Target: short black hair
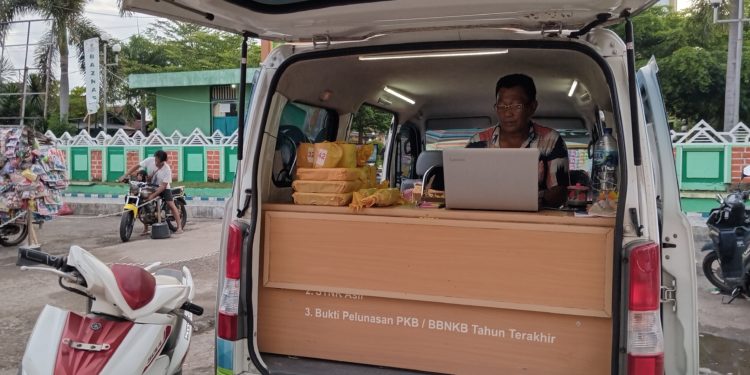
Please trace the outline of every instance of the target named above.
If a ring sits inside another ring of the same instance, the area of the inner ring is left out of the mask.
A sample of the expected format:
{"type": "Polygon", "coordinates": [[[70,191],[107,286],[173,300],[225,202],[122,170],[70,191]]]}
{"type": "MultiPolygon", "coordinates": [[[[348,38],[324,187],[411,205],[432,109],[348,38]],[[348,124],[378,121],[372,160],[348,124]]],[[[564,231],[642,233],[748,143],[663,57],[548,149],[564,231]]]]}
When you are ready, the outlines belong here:
{"type": "Polygon", "coordinates": [[[521,87],[524,91],[530,102],[536,101],[536,88],[534,82],[532,78],[526,75],[522,74],[511,74],[502,77],[497,81],[495,93],[496,99],[500,89],[504,88],[521,87]]]}
{"type": "Polygon", "coordinates": [[[148,178],[148,174],[146,170],[141,170],[136,174],[144,181],[148,178]]]}
{"type": "Polygon", "coordinates": [[[168,157],[166,152],[162,150],[158,150],[154,153],[154,157],[159,160],[165,162],[168,160],[168,157]]]}

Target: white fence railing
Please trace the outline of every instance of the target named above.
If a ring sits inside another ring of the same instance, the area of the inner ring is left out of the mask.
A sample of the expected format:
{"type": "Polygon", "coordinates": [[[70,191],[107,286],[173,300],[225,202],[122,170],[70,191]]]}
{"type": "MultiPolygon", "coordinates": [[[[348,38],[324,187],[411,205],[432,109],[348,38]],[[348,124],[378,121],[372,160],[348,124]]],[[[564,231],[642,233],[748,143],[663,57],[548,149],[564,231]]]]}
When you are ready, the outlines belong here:
{"type": "Polygon", "coordinates": [[[176,129],[170,136],[166,136],[157,129],[147,136],[137,130],[132,136],[128,136],[122,129],[118,130],[113,136],[101,132],[95,137],[91,137],[87,131],[83,130],[78,134],[73,136],[66,132],[58,138],[50,131],[45,132],[45,136],[53,142],[56,146],[126,146],[159,145],[208,146],[236,146],[238,133],[236,129],[231,135],[225,135],[218,130],[209,136],[205,135],[201,130],[196,128],[189,135],[185,136],[176,129]]]}
{"type": "Polygon", "coordinates": [[[677,145],[694,144],[750,144],[750,128],[741,122],[736,125],[728,132],[720,132],[716,130],[703,120],[701,120],[692,128],[686,132],[671,132],[671,137],[673,144],[677,145]]]}

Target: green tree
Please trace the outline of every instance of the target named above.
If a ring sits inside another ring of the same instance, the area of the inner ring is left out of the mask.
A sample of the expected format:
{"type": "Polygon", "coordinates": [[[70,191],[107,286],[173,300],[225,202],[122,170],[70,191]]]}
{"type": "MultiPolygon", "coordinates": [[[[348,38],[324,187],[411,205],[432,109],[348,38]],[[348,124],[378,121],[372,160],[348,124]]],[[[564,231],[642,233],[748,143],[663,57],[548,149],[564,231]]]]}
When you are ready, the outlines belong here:
{"type": "Polygon", "coordinates": [[[356,129],[358,133],[358,143],[361,144],[365,143],[369,136],[373,135],[377,137],[386,134],[390,129],[393,119],[393,114],[375,107],[368,105],[362,105],[354,117],[352,123],[352,129],[356,129]]]}
{"type": "MultiPolygon", "coordinates": [[[[172,21],[161,21],[147,29],[143,36],[137,35],[132,37],[123,45],[119,64],[111,75],[109,96],[125,103],[121,115],[124,119],[131,120],[137,117],[142,108],[148,108],[153,117],[156,109],[155,95],[151,92],[142,90],[131,90],[127,85],[127,75],[134,74],[239,68],[242,38],[236,35],[190,24],[172,21]]],[[[248,67],[258,67],[260,62],[260,47],[258,43],[249,44],[248,57],[248,67]]]]}
{"type": "MultiPolygon", "coordinates": [[[[634,18],[636,64],[638,68],[646,64],[651,57],[655,57],[659,65],[660,83],[669,117],[687,121],[691,126],[702,118],[720,130],[723,126],[724,91],[726,74],[727,36],[726,24],[713,24],[713,9],[708,0],[695,0],[690,8],[682,11],[671,11],[668,7],[655,6],[645,11],[634,18]]],[[[747,119],[750,114],[750,87],[743,85],[741,89],[740,117],[747,119]]],[[[750,72],[747,54],[744,55],[742,69],[743,82],[749,82],[750,72]]],[[[612,29],[624,38],[624,25],[618,25],[612,29]]],[[[746,30],[744,40],[750,40],[750,33],[746,30]]],[[[723,6],[720,10],[725,17],[729,16],[723,6]]]]}
{"type": "Polygon", "coordinates": [[[59,102],[59,111],[61,123],[67,121],[69,109],[69,91],[68,66],[69,48],[72,46],[79,57],[81,67],[83,71],[83,40],[101,35],[98,28],[84,16],[87,0],[68,0],[64,1],[46,0],[3,0],[0,4],[0,33],[6,33],[9,27],[8,22],[18,19],[30,14],[37,15],[50,20],[50,28],[42,36],[39,41],[41,47],[36,50],[36,62],[39,67],[44,68],[48,61],[59,61],[61,73],[59,79],[60,89],[59,102]]]}
{"type": "Polygon", "coordinates": [[[712,52],[699,47],[682,47],[669,56],[662,59],[659,64],[660,68],[660,81],[668,112],[676,114],[690,124],[694,124],[702,119],[717,127],[722,128],[724,84],[725,59],[720,53],[712,52]]]}

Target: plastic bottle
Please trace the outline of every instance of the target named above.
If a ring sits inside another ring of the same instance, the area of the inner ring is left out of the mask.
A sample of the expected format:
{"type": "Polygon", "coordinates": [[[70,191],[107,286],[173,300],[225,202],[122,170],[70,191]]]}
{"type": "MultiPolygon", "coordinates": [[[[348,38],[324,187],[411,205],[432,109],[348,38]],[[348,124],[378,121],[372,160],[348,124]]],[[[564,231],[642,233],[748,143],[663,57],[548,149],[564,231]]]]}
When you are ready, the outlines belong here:
{"type": "Polygon", "coordinates": [[[616,203],[619,195],[618,186],[618,167],[619,163],[617,142],[612,135],[612,128],[605,128],[603,136],[596,142],[593,149],[592,168],[593,202],[598,204],[603,208],[607,208],[616,209],[616,203]]]}

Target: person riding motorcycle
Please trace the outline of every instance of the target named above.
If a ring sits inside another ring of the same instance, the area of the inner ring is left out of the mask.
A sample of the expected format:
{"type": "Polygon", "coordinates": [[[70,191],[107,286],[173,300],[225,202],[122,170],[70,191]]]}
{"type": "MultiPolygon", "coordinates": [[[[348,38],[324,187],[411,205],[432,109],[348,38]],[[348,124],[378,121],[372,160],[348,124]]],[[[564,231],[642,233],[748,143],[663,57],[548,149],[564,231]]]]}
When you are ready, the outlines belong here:
{"type": "MultiPolygon", "coordinates": [[[[148,177],[146,181],[159,187],[148,197],[148,201],[160,196],[166,203],[175,219],[175,223],[182,223],[180,213],[174,203],[170,186],[172,179],[172,172],[170,167],[166,162],[168,158],[167,153],[162,150],[157,150],[152,157],[148,157],[136,165],[127,170],[126,173],[118,180],[123,180],[134,173],[141,168],[145,169],[148,177]]],[[[178,228],[175,234],[183,233],[183,228],[178,224],[178,228]]],[[[144,225],[144,234],[148,234],[148,225],[144,225]]]]}

